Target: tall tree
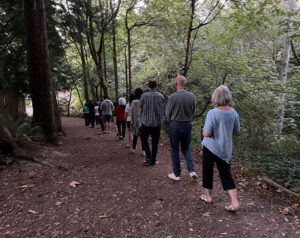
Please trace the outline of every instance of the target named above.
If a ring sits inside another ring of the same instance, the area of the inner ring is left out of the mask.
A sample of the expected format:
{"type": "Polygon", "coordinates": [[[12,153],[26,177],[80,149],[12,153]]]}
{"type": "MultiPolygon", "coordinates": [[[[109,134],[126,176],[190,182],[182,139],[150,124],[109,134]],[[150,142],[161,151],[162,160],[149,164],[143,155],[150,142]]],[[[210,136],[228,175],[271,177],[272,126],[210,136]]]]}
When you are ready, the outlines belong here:
{"type": "Polygon", "coordinates": [[[43,0],[27,0],[25,3],[25,18],[27,26],[28,57],[28,67],[33,108],[33,118],[35,122],[39,123],[47,135],[50,135],[58,129],[58,125],[56,124],[54,102],[54,98],[55,94],[52,89],[49,60],[48,44],[47,39],[46,30],[45,7],[43,0]]]}
{"type": "Polygon", "coordinates": [[[185,59],[183,71],[183,76],[187,76],[190,65],[192,61],[193,45],[198,33],[200,28],[205,26],[211,23],[219,15],[221,11],[225,6],[227,4],[228,0],[221,2],[221,0],[217,0],[206,16],[204,20],[197,20],[199,21],[196,26],[194,26],[194,22],[196,18],[195,16],[196,6],[197,0],[190,0],[190,19],[188,28],[187,33],[186,42],[185,55],[185,59]],[[195,30],[196,33],[194,35],[194,41],[192,38],[192,34],[195,30]]]}
{"type": "MultiPolygon", "coordinates": [[[[288,15],[287,22],[287,32],[285,35],[285,39],[284,46],[282,54],[282,63],[280,75],[280,78],[284,87],[286,86],[288,73],[289,66],[289,62],[291,50],[291,40],[290,38],[292,26],[292,21],[291,16],[294,10],[294,0],[288,0],[287,3],[287,17],[288,15]]],[[[281,92],[283,93],[280,93],[279,102],[279,136],[280,136],[282,132],[284,119],[285,111],[285,96],[286,96],[285,92],[281,92]]]]}
{"type": "Polygon", "coordinates": [[[100,82],[100,86],[105,96],[108,96],[108,84],[104,75],[104,60],[103,55],[105,36],[108,30],[108,28],[114,18],[116,18],[121,4],[121,0],[118,0],[117,4],[114,6],[114,10],[112,11],[109,5],[108,1],[99,0],[98,3],[97,9],[100,13],[100,15],[94,10],[91,0],[88,0],[87,5],[87,36],[90,52],[95,63],[97,70],[100,82]],[[99,42],[97,48],[95,42],[99,42]],[[94,38],[97,36],[97,39],[94,38]]]}
{"type": "MultiPolygon", "coordinates": [[[[113,18],[112,21],[112,32],[113,56],[114,69],[115,87],[115,98],[117,99],[119,96],[119,86],[118,73],[117,56],[117,52],[116,35],[117,23],[116,18],[113,18]]],[[[113,7],[112,0],[110,0],[110,4],[111,14],[113,14],[114,9],[113,7]]]]}

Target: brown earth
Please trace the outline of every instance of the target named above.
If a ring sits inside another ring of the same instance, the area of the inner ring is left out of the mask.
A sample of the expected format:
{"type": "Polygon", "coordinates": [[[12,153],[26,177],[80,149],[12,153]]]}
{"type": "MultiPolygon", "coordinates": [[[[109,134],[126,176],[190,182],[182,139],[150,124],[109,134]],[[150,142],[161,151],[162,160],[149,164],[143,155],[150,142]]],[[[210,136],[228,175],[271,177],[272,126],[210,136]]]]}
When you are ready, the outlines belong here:
{"type": "MultiPolygon", "coordinates": [[[[152,167],[142,167],[143,157],[138,154],[133,154],[126,146],[125,141],[119,141],[115,133],[109,134],[100,134],[99,130],[84,127],[83,119],[63,118],[63,124],[66,136],[61,139],[60,145],[55,147],[35,146],[27,146],[27,151],[43,164],[22,161],[6,167],[1,167],[0,174],[0,237],[142,237],[157,238],[230,237],[300,237],[299,216],[299,205],[284,194],[270,189],[258,179],[242,177],[240,171],[243,166],[233,161],[233,172],[238,188],[241,208],[235,215],[224,210],[224,206],[229,204],[228,195],[222,191],[219,179],[216,174],[214,193],[214,204],[208,205],[200,200],[201,190],[201,180],[195,183],[191,181],[186,170],[184,161],[182,161],[183,171],[181,182],[172,181],[166,177],[171,171],[171,165],[168,142],[161,142],[159,149],[158,159],[159,163],[152,167]],[[69,186],[72,181],[81,183],[75,187],[69,186]]],[[[197,173],[201,175],[200,152],[194,149],[195,164],[197,173]]]]}

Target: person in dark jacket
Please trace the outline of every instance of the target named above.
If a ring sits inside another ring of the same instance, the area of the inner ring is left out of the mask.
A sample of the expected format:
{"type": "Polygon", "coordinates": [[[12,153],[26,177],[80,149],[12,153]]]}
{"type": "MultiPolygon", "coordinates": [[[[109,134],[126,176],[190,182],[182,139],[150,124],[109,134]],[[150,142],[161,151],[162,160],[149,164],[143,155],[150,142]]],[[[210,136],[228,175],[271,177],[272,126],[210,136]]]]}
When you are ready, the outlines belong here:
{"type": "Polygon", "coordinates": [[[94,128],[95,117],[94,106],[94,105],[91,100],[89,100],[87,105],[89,112],[89,123],[91,123],[91,127],[94,128]]]}

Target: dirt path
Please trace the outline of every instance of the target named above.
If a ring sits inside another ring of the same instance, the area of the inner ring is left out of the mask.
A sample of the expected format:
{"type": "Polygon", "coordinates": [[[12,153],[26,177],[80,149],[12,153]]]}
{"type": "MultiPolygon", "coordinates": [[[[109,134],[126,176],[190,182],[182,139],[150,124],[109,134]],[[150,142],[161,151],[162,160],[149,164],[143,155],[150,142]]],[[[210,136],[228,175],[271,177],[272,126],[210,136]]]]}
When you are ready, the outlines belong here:
{"type": "MultiPolygon", "coordinates": [[[[228,196],[222,191],[219,179],[215,179],[214,205],[209,205],[201,202],[199,198],[201,194],[201,183],[192,183],[183,163],[183,173],[181,182],[170,181],[166,176],[171,170],[168,143],[161,143],[159,148],[158,165],[151,167],[142,167],[143,157],[132,153],[125,145],[125,141],[119,141],[115,134],[100,134],[98,130],[84,127],[82,119],[64,118],[63,123],[66,134],[60,146],[51,148],[40,148],[39,152],[32,152],[47,165],[25,162],[2,168],[0,172],[0,237],[125,237],[174,238],[185,237],[300,237],[299,216],[299,210],[295,204],[284,201],[284,195],[260,188],[257,181],[250,182],[239,174],[239,164],[233,164],[239,191],[239,197],[242,204],[241,210],[236,214],[225,212],[224,207],[228,202],[228,196]],[[69,185],[73,180],[81,183],[75,188],[69,185]]],[[[201,170],[199,153],[194,153],[197,173],[201,176],[201,170]]]]}

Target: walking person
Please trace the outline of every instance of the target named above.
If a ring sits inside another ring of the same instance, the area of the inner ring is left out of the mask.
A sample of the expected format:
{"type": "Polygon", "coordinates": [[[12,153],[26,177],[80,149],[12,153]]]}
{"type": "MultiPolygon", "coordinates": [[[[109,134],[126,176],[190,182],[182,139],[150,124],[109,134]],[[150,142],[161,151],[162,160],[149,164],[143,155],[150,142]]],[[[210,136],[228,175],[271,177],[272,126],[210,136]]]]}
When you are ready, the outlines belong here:
{"type": "Polygon", "coordinates": [[[151,165],[151,166],[155,165],[160,135],[161,124],[163,119],[164,103],[164,96],[156,90],[158,86],[156,79],[151,79],[148,83],[150,90],[149,92],[145,93],[141,96],[140,103],[141,110],[142,114],[141,119],[142,125],[140,129],[140,134],[142,142],[142,146],[146,153],[146,160],[145,165],[151,165]],[[151,134],[152,146],[151,151],[149,146],[148,139],[151,134]]]}
{"type": "Polygon", "coordinates": [[[127,134],[127,146],[130,147],[131,147],[132,141],[131,124],[131,104],[134,99],[134,94],[130,94],[129,98],[129,102],[126,105],[125,111],[127,119],[126,125],[128,133],[127,134]]]}
{"type": "Polygon", "coordinates": [[[87,105],[89,113],[89,123],[91,124],[91,128],[95,128],[94,127],[95,118],[94,105],[91,100],[89,100],[87,105]]]}
{"type": "Polygon", "coordinates": [[[120,98],[118,104],[115,109],[115,113],[117,122],[117,127],[118,131],[119,139],[122,140],[125,138],[126,122],[126,120],[127,120],[125,111],[126,99],[124,98],[120,98]]]}
{"type": "Polygon", "coordinates": [[[97,128],[98,129],[100,129],[100,125],[103,132],[104,130],[104,128],[102,118],[102,111],[100,109],[100,103],[98,102],[97,101],[94,107],[95,116],[95,120],[97,128]]]}
{"type": "MultiPolygon", "coordinates": [[[[140,137],[141,119],[140,98],[143,94],[143,90],[141,88],[137,88],[134,92],[134,99],[131,104],[131,128],[133,136],[132,147],[132,152],[135,152],[136,150],[137,142],[139,135],[140,137]]],[[[142,156],[145,156],[145,152],[143,148],[141,149],[142,153],[142,156]]]]}
{"type": "Polygon", "coordinates": [[[195,181],[198,177],[194,168],[194,163],[192,153],[190,147],[192,127],[191,123],[194,117],[196,104],[195,96],[193,93],[183,90],[186,83],[186,78],[181,75],[176,77],[175,83],[175,87],[177,91],[169,96],[167,103],[165,112],[166,114],[166,119],[169,123],[169,133],[171,152],[172,165],[173,169],[173,173],[167,175],[169,178],[175,180],[180,180],[181,171],[179,151],[179,146],[180,146],[186,162],[187,169],[191,178],[195,181]]]}
{"type": "Polygon", "coordinates": [[[212,102],[216,107],[208,112],[203,130],[203,134],[204,138],[202,142],[203,152],[203,185],[205,194],[201,195],[202,200],[208,203],[212,203],[213,173],[214,164],[216,163],[219,173],[224,191],[227,191],[231,200],[231,204],[225,207],[226,210],[231,211],[237,211],[240,205],[237,198],[237,190],[230,169],[230,161],[232,154],[232,139],[233,135],[239,135],[240,129],[239,115],[234,109],[228,106],[232,99],[232,96],[229,90],[225,85],[221,85],[212,93],[212,102]]]}
{"type": "Polygon", "coordinates": [[[102,111],[102,115],[104,126],[104,132],[106,133],[110,133],[111,127],[111,121],[112,115],[114,108],[113,103],[109,100],[107,96],[103,96],[104,99],[100,106],[100,110],[102,111]]]}
{"type": "Polygon", "coordinates": [[[87,105],[87,103],[85,103],[83,107],[83,111],[85,122],[85,126],[88,126],[89,124],[89,111],[87,105]]]}

